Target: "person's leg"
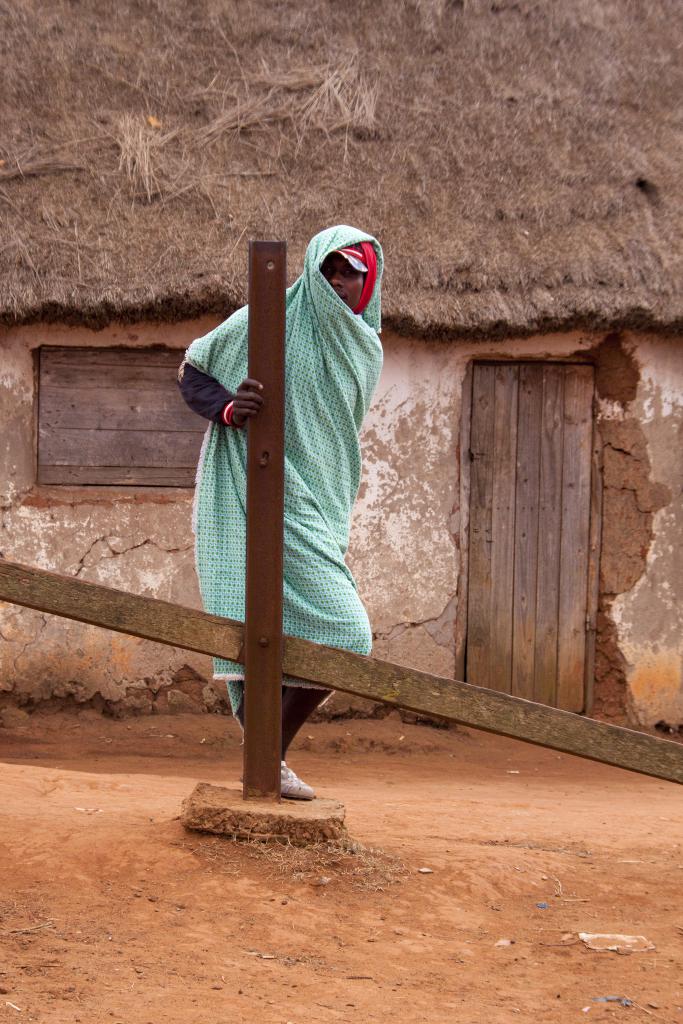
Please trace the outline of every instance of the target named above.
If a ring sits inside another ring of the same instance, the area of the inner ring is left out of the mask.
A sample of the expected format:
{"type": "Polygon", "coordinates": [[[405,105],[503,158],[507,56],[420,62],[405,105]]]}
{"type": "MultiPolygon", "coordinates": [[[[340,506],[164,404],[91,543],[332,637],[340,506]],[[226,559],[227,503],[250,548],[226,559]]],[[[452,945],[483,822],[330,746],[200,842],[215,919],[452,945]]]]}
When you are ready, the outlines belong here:
{"type": "MultiPolygon", "coordinates": [[[[300,729],[314,711],[329,695],[331,691],[324,689],[283,685],[282,690],[282,744],[281,759],[285,760],[288,748],[300,729]]],[[[244,696],[234,716],[244,730],[244,696]]]]}
{"type": "Polygon", "coordinates": [[[331,691],[324,689],[284,685],[282,696],[282,760],[285,760],[288,748],[298,732],[313,712],[329,695],[331,691]]]}
{"type": "Polygon", "coordinates": [[[235,718],[238,722],[244,734],[245,712],[244,689],[242,695],[238,708],[233,712],[235,718]]]}
{"type": "MultiPolygon", "coordinates": [[[[281,795],[287,799],[310,800],[316,796],[314,790],[300,779],[285,763],[287,749],[301,727],[312,713],[332,691],[324,689],[282,685],[282,706],[281,795]]],[[[235,716],[244,730],[244,696],[235,712],[235,716]]]]}

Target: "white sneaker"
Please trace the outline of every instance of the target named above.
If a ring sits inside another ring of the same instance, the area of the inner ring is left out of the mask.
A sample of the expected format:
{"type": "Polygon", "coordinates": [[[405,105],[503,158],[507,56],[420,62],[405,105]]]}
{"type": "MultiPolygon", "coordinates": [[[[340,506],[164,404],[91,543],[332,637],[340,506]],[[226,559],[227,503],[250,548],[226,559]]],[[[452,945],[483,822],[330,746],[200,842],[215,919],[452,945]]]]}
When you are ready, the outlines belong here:
{"type": "Polygon", "coordinates": [[[285,761],[281,761],[281,796],[286,799],[303,800],[313,800],[315,797],[315,792],[310,786],[305,783],[287,766],[285,761]]]}

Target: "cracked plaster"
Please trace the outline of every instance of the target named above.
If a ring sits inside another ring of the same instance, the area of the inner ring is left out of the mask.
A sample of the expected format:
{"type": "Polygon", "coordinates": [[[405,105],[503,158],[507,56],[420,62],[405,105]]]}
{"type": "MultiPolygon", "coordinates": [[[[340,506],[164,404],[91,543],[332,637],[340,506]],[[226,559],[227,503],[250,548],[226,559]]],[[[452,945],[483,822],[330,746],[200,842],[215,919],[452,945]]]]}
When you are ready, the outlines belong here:
{"type": "Polygon", "coordinates": [[[456,400],[457,378],[453,371],[454,353],[450,347],[391,336],[383,339],[387,352],[378,391],[364,427],[362,437],[364,474],[355,511],[351,539],[350,564],[358,579],[376,633],[381,634],[400,622],[418,622],[439,617],[446,602],[457,590],[458,556],[450,521],[458,496],[458,478],[455,452],[459,435],[459,405],[456,400]]]}
{"type": "Polygon", "coordinates": [[[642,572],[622,588],[612,605],[612,615],[623,660],[632,714],[640,724],[651,725],[662,719],[678,724],[683,722],[683,543],[683,351],[679,339],[640,339],[634,350],[640,369],[640,381],[629,411],[639,430],[630,429],[632,460],[645,460],[649,470],[648,480],[641,487],[626,466],[620,465],[615,477],[640,513],[647,516],[650,539],[644,553],[642,572]]]}

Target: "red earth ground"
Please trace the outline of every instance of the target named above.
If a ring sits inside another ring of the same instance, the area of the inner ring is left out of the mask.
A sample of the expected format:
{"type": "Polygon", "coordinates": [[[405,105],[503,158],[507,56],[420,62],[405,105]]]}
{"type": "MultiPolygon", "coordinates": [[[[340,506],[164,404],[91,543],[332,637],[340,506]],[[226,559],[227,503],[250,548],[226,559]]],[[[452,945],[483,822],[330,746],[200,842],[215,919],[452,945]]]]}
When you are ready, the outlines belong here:
{"type": "Polygon", "coordinates": [[[679,787],[483,734],[402,724],[397,717],[306,726],[289,762],[323,794],[344,801],[350,835],[360,845],[344,850],[271,848],[185,832],[176,815],[196,780],[235,783],[240,773],[240,748],[235,724],[212,714],[111,721],[86,710],[80,714],[34,714],[26,726],[0,730],[0,1021],[97,1024],[307,1024],[374,1021],[484,1024],[621,1020],[683,1022],[683,835],[679,787]],[[578,937],[579,931],[643,934],[657,949],[628,955],[590,950],[578,937]],[[593,1001],[604,996],[626,997],[634,1005],[593,1001]]]}

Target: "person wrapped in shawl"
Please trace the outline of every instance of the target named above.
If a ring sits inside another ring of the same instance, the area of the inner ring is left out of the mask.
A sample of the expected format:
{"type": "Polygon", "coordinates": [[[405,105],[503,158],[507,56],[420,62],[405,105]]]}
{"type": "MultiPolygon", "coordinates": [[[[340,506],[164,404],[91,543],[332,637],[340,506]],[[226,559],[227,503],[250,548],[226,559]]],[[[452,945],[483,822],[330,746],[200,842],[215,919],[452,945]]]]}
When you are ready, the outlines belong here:
{"type": "MultiPolygon", "coordinates": [[[[380,288],[383,265],[382,249],[374,237],[344,224],[321,231],[308,243],[302,276],[286,291],[284,584],[284,632],[329,646],[370,654],[372,630],[346,561],[352,510],[360,482],[361,466],[359,431],[370,404],[382,367],[380,288]]],[[[196,562],[203,604],[208,613],[245,621],[246,499],[246,422],[258,413],[264,398],[260,382],[247,378],[247,341],[248,307],[242,307],[209,334],[192,342],[179,372],[180,389],[189,407],[212,421],[205,436],[198,467],[193,523],[196,540],[196,562]]],[[[286,750],[303,723],[330,692],[287,676],[283,681],[282,796],[310,800],[315,793],[285,765],[286,750]]],[[[227,681],[232,709],[241,725],[244,721],[244,668],[237,663],[214,658],[214,678],[227,681]]]]}

